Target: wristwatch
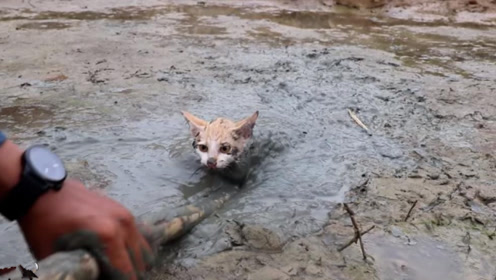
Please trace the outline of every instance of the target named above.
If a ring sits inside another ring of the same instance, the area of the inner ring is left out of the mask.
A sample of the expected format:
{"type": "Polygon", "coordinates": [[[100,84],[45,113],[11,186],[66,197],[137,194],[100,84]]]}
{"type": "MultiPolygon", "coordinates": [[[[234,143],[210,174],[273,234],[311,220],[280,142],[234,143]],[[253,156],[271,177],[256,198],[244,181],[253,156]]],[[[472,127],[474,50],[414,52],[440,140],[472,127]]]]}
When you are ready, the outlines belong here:
{"type": "Polygon", "coordinates": [[[67,176],[67,172],[61,159],[54,153],[44,146],[34,145],[25,150],[22,157],[22,174],[18,183],[15,187],[10,190],[0,203],[0,213],[11,221],[17,220],[26,214],[31,207],[37,200],[41,196],[50,190],[56,191],[60,190],[67,176]]]}

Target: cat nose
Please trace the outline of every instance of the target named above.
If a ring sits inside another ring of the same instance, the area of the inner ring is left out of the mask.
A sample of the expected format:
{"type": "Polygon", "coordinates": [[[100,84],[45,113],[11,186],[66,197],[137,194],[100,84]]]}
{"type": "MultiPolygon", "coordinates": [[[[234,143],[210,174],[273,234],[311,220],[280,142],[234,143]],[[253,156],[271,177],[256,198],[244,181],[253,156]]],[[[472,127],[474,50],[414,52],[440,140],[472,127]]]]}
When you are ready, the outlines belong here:
{"type": "Polygon", "coordinates": [[[210,168],[215,168],[216,166],[216,159],[214,158],[209,158],[207,161],[207,166],[210,168]]]}

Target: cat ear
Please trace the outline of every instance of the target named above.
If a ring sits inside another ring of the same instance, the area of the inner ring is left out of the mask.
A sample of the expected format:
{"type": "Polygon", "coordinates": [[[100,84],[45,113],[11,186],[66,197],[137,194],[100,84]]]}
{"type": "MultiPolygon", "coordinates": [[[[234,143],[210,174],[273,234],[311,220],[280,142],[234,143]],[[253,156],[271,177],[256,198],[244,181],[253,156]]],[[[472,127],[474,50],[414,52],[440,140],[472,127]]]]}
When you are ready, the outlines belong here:
{"type": "Polygon", "coordinates": [[[180,112],[188,122],[190,127],[191,132],[194,137],[196,137],[199,133],[204,131],[208,123],[208,122],[197,117],[188,112],[184,111],[180,112]]]}
{"type": "Polygon", "coordinates": [[[242,138],[247,139],[252,136],[252,132],[259,114],[258,110],[254,114],[249,117],[237,122],[235,127],[233,130],[233,137],[236,139],[240,137],[244,137],[242,138]]]}

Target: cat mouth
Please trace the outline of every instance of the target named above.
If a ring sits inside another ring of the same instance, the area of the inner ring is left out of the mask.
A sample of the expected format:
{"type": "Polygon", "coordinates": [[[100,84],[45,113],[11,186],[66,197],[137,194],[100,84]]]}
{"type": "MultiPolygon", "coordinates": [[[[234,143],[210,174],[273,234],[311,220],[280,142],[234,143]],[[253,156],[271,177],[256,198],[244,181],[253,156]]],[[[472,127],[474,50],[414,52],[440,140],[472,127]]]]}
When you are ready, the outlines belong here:
{"type": "Polygon", "coordinates": [[[216,164],[207,164],[207,168],[212,169],[217,169],[217,168],[216,164]]]}

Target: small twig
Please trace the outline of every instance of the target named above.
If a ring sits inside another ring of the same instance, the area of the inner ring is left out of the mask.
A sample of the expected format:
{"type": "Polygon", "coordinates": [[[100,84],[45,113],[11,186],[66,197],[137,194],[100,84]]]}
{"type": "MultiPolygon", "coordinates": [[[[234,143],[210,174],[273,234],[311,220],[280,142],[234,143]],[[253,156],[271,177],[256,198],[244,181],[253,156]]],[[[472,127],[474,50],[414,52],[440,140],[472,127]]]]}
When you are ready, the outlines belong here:
{"type": "Polygon", "coordinates": [[[492,233],[488,234],[487,235],[490,240],[494,240],[494,238],[496,235],[496,228],[492,233]]]}
{"type": "MultiPolygon", "coordinates": [[[[358,238],[358,236],[354,236],[351,240],[342,246],[338,249],[339,252],[343,251],[343,250],[352,245],[352,244],[357,242],[358,238]]],[[[364,231],[360,233],[361,235],[362,236],[369,232],[376,227],[374,226],[376,225],[372,225],[371,227],[364,231]]]]}
{"type": "Polygon", "coordinates": [[[32,280],[34,278],[38,278],[38,276],[31,270],[29,270],[25,268],[21,265],[18,266],[18,267],[21,272],[22,276],[22,278],[26,278],[32,280]]]}
{"type": "Polygon", "coordinates": [[[27,1],[29,5],[33,8],[36,8],[36,6],[31,3],[31,0],[29,0],[27,1]]]}
{"type": "Polygon", "coordinates": [[[349,207],[346,203],[344,203],[344,207],[350,216],[355,232],[355,236],[358,240],[359,241],[363,257],[364,260],[368,259],[367,258],[365,250],[363,244],[360,231],[357,223],[354,217],[355,214],[354,213],[349,207]]]}
{"type": "Polygon", "coordinates": [[[412,212],[418,201],[419,200],[415,200],[409,210],[404,220],[404,222],[406,222],[410,216],[412,212]]]}
{"type": "Polygon", "coordinates": [[[467,252],[466,257],[468,258],[469,255],[471,251],[471,236],[469,232],[467,231],[466,235],[463,237],[462,242],[466,244],[467,246],[467,252]]]}
{"type": "Polygon", "coordinates": [[[448,195],[449,199],[452,200],[454,194],[458,192],[459,194],[460,192],[462,187],[464,187],[464,185],[463,181],[462,181],[458,183],[455,187],[448,195]]]}
{"type": "Polygon", "coordinates": [[[354,112],[349,109],[348,108],[348,112],[351,118],[361,127],[371,136],[372,134],[369,130],[367,126],[364,125],[362,121],[358,118],[354,112]]]}

